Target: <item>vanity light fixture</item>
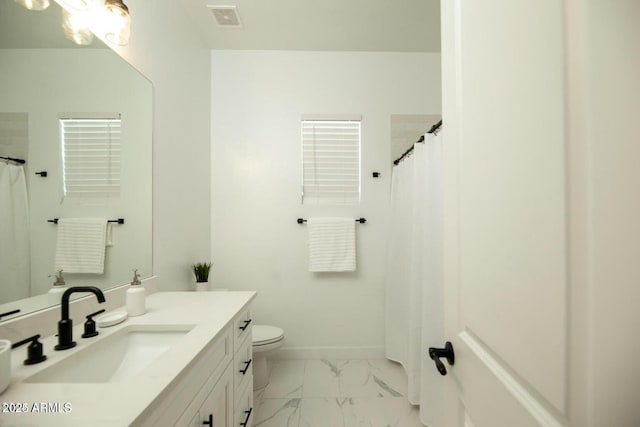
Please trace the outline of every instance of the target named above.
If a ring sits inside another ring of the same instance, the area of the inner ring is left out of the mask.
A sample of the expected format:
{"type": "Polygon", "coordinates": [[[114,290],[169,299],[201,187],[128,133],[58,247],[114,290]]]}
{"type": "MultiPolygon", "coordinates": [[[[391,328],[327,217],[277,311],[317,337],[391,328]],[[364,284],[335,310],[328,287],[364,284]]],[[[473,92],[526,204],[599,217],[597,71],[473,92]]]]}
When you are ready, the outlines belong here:
{"type": "Polygon", "coordinates": [[[105,38],[110,42],[122,46],[128,44],[130,32],[130,17],[128,7],[124,4],[122,0],[106,0],[104,5],[106,12],[105,17],[109,20],[105,24],[105,38]]]}
{"type": "Polygon", "coordinates": [[[50,0],[15,0],[16,3],[29,10],[36,11],[40,11],[44,10],[48,8],[50,4],[50,0]]]}
{"type": "MultiPolygon", "coordinates": [[[[130,33],[130,17],[128,8],[122,0],[104,0],[104,5],[101,0],[55,0],[63,7],[63,19],[62,28],[67,39],[79,45],[86,45],[91,44],[93,37],[92,28],[100,37],[101,33],[108,42],[118,45],[123,46],[128,44],[130,33]]],[[[47,9],[50,4],[50,0],[15,0],[16,3],[29,10],[39,11],[47,9]]]]}
{"type": "Polygon", "coordinates": [[[70,12],[66,9],[62,9],[62,27],[66,38],[78,45],[90,45],[93,40],[93,34],[90,29],[87,15],[83,13],[76,13],[70,12]]]}

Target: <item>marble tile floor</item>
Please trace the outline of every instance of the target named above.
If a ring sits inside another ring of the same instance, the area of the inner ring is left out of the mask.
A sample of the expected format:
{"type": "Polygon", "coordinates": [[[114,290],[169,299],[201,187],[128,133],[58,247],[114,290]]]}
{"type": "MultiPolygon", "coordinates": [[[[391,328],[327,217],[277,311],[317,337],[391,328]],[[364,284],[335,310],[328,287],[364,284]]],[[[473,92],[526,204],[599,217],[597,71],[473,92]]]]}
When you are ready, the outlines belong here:
{"type": "Polygon", "coordinates": [[[353,360],[320,360],[275,360],[271,362],[269,384],[262,390],[254,393],[254,406],[256,410],[253,427],[424,427],[419,420],[418,407],[410,404],[407,399],[407,380],[402,365],[383,359],[353,360]]]}

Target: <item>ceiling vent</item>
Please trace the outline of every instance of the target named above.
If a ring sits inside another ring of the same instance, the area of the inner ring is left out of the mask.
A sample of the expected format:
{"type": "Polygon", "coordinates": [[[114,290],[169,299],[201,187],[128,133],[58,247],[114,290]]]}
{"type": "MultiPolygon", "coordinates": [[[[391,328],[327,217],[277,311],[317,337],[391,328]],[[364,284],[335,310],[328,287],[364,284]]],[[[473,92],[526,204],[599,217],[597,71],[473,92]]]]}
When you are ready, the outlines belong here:
{"type": "Polygon", "coordinates": [[[215,19],[217,24],[222,27],[233,27],[237,28],[242,26],[239,15],[238,15],[236,6],[209,5],[207,6],[213,15],[215,19]]]}

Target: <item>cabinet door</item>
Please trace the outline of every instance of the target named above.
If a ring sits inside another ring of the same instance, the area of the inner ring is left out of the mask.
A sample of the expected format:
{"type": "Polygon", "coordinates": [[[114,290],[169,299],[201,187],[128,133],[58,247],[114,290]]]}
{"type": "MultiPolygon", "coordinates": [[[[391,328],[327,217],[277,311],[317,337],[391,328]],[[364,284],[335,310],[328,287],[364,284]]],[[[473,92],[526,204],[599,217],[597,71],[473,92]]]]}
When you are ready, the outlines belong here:
{"type": "Polygon", "coordinates": [[[232,427],[233,423],[233,372],[230,364],[225,373],[214,387],[200,409],[201,421],[211,421],[210,427],[232,427]]]}
{"type": "Polygon", "coordinates": [[[189,422],[188,427],[200,427],[204,425],[212,427],[233,427],[233,373],[230,364],[225,372],[213,388],[198,411],[197,415],[192,418],[189,422]]]}
{"type": "Polygon", "coordinates": [[[235,420],[235,427],[252,427],[254,418],[253,407],[253,389],[252,384],[246,384],[246,386],[236,401],[235,420]]]}
{"type": "Polygon", "coordinates": [[[228,367],[233,358],[233,329],[229,327],[223,330],[219,337],[197,356],[195,364],[189,368],[172,384],[163,397],[156,399],[153,404],[153,411],[144,416],[141,427],[156,427],[162,425],[175,425],[181,427],[195,425],[202,425],[199,423],[193,424],[192,418],[200,419],[199,410],[213,388],[220,380],[224,372],[228,367]]]}
{"type": "MultiPolygon", "coordinates": [[[[202,423],[200,419],[200,414],[198,413],[196,413],[186,426],[187,427],[191,427],[202,426],[202,423]]],[[[176,424],[177,427],[180,424],[176,424]]]]}

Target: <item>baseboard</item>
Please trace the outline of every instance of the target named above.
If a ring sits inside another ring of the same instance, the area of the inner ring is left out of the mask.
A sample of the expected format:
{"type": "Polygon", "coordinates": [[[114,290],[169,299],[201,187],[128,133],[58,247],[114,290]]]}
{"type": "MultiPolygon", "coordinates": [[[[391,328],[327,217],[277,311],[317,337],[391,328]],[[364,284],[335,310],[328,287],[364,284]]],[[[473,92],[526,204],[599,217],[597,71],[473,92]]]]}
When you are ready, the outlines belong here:
{"type": "Polygon", "coordinates": [[[272,359],[379,359],[384,358],[384,346],[378,346],[355,347],[337,346],[332,346],[330,347],[284,347],[274,352],[270,357],[272,359]]]}

